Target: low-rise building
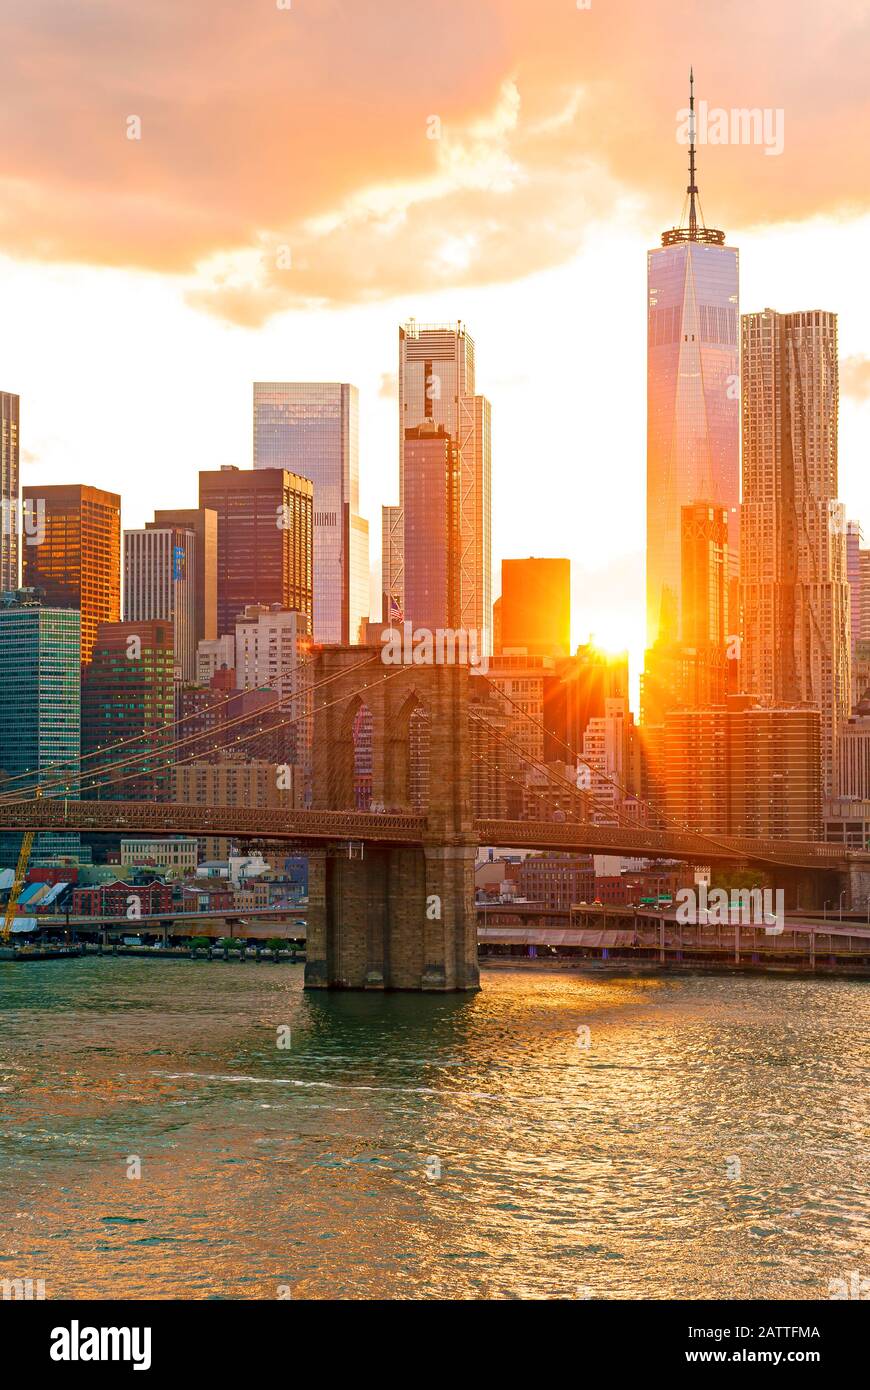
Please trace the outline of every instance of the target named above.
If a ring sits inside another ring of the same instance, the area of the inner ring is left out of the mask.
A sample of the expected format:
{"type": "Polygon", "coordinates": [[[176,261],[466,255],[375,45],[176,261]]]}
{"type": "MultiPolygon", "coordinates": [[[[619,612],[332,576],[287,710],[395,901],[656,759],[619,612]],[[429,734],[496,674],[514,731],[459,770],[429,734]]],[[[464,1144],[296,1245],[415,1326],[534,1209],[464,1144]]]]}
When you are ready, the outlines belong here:
{"type": "Polygon", "coordinates": [[[591,900],[594,894],[594,869],[592,855],[542,854],[529,856],[521,865],[517,879],[519,892],[522,897],[545,905],[552,908],[570,908],[571,904],[591,900]]]}
{"type": "Polygon", "coordinates": [[[162,839],[146,838],[121,838],[121,863],[125,865],[141,865],[159,868],[174,876],[181,876],[195,871],[198,860],[197,840],[191,837],[173,836],[162,839]]]}
{"type": "Polygon", "coordinates": [[[129,917],[133,920],[139,916],[173,911],[173,894],[171,885],[155,880],[149,883],[131,882],[116,880],[110,883],[91,887],[76,886],[72,891],[71,914],[81,916],[106,916],[129,917]]]}

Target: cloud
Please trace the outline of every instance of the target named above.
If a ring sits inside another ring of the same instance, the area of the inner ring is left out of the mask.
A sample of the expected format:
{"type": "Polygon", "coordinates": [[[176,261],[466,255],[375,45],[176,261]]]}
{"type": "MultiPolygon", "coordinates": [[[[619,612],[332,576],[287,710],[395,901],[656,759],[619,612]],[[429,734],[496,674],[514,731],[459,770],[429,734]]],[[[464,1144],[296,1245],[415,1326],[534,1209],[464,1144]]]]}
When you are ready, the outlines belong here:
{"type": "Polygon", "coordinates": [[[404,293],[513,279],[571,258],[594,220],[629,205],[653,237],[678,218],[686,179],[677,130],[690,60],[708,105],[783,110],[784,152],[770,159],[759,146],[703,146],[699,151],[700,186],[711,224],[727,228],[864,210],[870,198],[863,172],[870,114],[866,80],[870,17],[851,1],[735,0],[725,10],[676,0],[667,8],[626,0],[578,11],[566,0],[434,0],[412,7],[404,0],[322,0],[289,8],[213,0],[206,7],[169,0],[94,0],[85,8],[62,0],[0,1],[4,38],[0,61],[0,252],[27,259],[131,267],[181,276],[193,304],[231,320],[252,325],[287,307],[367,302],[404,293]],[[127,139],[128,116],[141,119],[142,140],[127,139]]]}

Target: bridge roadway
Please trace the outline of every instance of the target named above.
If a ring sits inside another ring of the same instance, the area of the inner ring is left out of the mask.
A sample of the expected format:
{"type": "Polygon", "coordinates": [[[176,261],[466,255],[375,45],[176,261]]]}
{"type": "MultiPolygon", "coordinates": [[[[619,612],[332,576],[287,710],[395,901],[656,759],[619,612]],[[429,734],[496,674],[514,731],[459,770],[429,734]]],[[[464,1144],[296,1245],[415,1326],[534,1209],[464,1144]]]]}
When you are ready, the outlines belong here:
{"type": "MultiPolygon", "coordinates": [[[[0,832],[65,830],[96,833],[210,836],[310,843],[353,841],[390,846],[420,846],[432,840],[426,816],[400,812],[379,813],[346,811],[256,809],[232,807],[210,807],[181,803],[97,802],[42,798],[0,804],[0,832]]],[[[870,871],[870,852],[825,843],[727,837],[706,837],[691,831],[609,826],[582,822],[524,821],[481,819],[473,821],[473,834],[479,845],[559,852],[602,854],[676,859],[703,864],[751,863],[764,866],[833,871],[863,868],[870,871]]]]}

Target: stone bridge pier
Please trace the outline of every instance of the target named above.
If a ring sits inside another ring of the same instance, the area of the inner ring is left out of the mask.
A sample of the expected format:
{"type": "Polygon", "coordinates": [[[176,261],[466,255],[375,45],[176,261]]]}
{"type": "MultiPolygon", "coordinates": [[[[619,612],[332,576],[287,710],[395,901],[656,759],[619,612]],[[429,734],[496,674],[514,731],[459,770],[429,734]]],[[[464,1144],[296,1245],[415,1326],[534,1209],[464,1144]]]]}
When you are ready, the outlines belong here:
{"type": "Polygon", "coordinates": [[[844,901],[852,911],[866,911],[870,903],[870,870],[866,865],[852,864],[847,871],[838,875],[838,897],[840,890],[845,889],[847,894],[844,901]]]}
{"type": "Polygon", "coordinates": [[[355,810],[360,796],[360,730],[364,727],[365,789],[370,775],[371,804],[392,811],[414,811],[427,815],[423,845],[340,844],[310,852],[305,989],[367,989],[435,991],[463,991],[479,989],[474,874],[476,847],[471,804],[467,669],[456,666],[384,666],[380,648],[323,647],[316,655],[313,681],[335,675],[320,703],[315,689],[313,715],[312,809],[355,810]],[[358,668],[368,649],[372,664],[358,668]],[[422,787],[427,802],[419,804],[422,787]]]}
{"type": "MultiPolygon", "coordinates": [[[[823,912],[825,903],[837,907],[841,889],[848,888],[848,875],[844,875],[836,870],[823,871],[784,866],[779,866],[774,870],[768,870],[770,880],[774,887],[784,889],[785,911],[795,910],[823,912]]],[[[849,905],[848,893],[843,904],[849,905]]]]}
{"type": "Polygon", "coordinates": [[[475,847],[469,844],[418,848],[366,846],[363,859],[349,858],[339,850],[317,850],[309,854],[309,895],[305,988],[454,991],[479,988],[474,880],[475,847]]]}

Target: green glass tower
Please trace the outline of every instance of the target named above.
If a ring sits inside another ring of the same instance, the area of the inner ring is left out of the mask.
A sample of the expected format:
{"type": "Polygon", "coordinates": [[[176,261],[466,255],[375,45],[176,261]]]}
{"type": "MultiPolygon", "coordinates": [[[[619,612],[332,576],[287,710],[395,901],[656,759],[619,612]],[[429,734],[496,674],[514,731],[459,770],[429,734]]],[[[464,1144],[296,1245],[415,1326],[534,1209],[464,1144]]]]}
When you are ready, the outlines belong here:
{"type": "MultiPolygon", "coordinates": [[[[45,788],[45,795],[76,797],[79,785],[77,763],[80,751],[80,615],[76,610],[44,607],[38,590],[5,591],[0,598],[0,730],[0,789],[5,779],[16,779],[7,787],[24,798],[32,796],[37,784],[45,788]]],[[[79,835],[42,834],[35,839],[33,859],[79,854],[79,835]]],[[[3,834],[0,838],[0,864],[6,868],[15,866],[22,836],[3,834]]]]}

